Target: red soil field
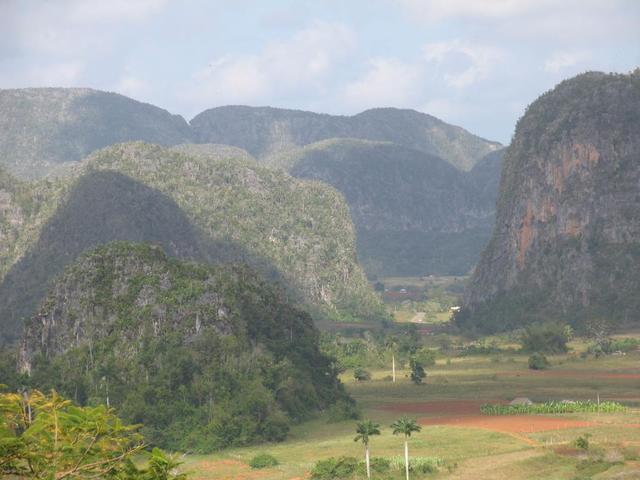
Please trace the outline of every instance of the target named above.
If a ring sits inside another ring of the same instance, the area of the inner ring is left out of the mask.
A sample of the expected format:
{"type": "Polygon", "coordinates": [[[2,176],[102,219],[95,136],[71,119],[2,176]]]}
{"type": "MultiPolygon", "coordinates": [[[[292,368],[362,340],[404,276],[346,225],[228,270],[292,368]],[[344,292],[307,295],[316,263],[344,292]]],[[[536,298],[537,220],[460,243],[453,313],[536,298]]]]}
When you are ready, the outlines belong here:
{"type": "Polygon", "coordinates": [[[523,434],[544,431],[593,426],[595,423],[587,421],[577,420],[536,415],[490,416],[486,415],[464,415],[466,416],[455,417],[451,416],[431,418],[421,418],[419,422],[423,425],[444,425],[466,427],[473,427],[508,433],[512,433],[523,434]]]}

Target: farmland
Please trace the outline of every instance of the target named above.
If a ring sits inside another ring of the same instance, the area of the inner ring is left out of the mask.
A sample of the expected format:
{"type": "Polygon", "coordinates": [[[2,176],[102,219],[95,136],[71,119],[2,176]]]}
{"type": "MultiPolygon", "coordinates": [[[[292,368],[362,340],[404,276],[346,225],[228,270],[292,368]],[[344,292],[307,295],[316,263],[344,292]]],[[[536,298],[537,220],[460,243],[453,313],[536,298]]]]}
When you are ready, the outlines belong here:
{"type": "MultiPolygon", "coordinates": [[[[372,380],[356,383],[350,369],[341,375],[349,393],[356,399],[364,417],[381,424],[382,434],[371,441],[372,457],[394,457],[402,454],[402,440],[391,433],[389,425],[404,413],[417,419],[424,429],[410,439],[411,456],[436,457],[443,461],[438,473],[428,474],[425,478],[460,479],[521,479],[634,478],[640,467],[640,418],[637,408],[640,404],[640,353],[634,351],[625,355],[598,357],[580,355],[586,347],[585,341],[578,339],[573,341],[567,354],[550,356],[551,368],[540,373],[527,369],[527,356],[503,348],[504,353],[485,355],[439,355],[435,365],[427,368],[428,374],[424,385],[413,385],[408,378],[408,370],[399,371],[396,384],[389,380],[390,369],[371,369],[372,380]],[[484,403],[503,404],[517,397],[526,397],[535,402],[571,400],[594,401],[599,396],[602,401],[618,401],[630,408],[626,412],[586,412],[559,414],[494,416],[481,414],[480,408],[484,403]],[[581,439],[587,442],[587,448],[577,447],[581,439]]],[[[318,460],[346,455],[361,459],[362,445],[354,443],[355,421],[329,423],[325,417],[319,417],[294,427],[287,442],[228,450],[205,456],[186,455],[184,469],[200,480],[235,478],[278,479],[304,478],[318,460]],[[247,464],[257,453],[269,453],[279,460],[279,466],[253,471],[247,464]]],[[[509,339],[488,339],[502,347],[509,346],[509,339]]],[[[428,342],[438,343],[438,338],[428,338],[428,342]]]]}

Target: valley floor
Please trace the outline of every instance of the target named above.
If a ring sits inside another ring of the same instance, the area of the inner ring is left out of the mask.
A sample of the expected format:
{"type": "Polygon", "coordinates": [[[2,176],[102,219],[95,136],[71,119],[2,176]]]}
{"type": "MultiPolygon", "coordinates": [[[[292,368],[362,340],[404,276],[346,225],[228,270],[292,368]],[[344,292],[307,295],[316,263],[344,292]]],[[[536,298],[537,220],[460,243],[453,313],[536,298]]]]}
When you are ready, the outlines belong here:
{"type": "MultiPolygon", "coordinates": [[[[363,418],[369,418],[382,425],[382,434],[371,439],[371,456],[399,456],[403,454],[402,438],[392,435],[389,425],[404,413],[417,418],[424,428],[410,439],[411,456],[438,457],[445,461],[439,472],[426,477],[442,479],[631,479],[640,477],[640,352],[633,352],[625,356],[584,359],[574,353],[551,358],[552,369],[539,373],[527,369],[527,356],[517,354],[507,355],[460,357],[439,360],[435,366],[429,368],[425,384],[416,386],[401,372],[396,383],[387,380],[390,371],[374,371],[372,381],[356,383],[348,371],[343,376],[349,392],[363,409],[363,418]],[[599,394],[600,400],[618,400],[632,407],[628,412],[615,414],[585,414],[506,416],[494,417],[480,414],[479,408],[482,403],[508,402],[516,397],[527,397],[534,401],[596,399],[599,394]],[[575,440],[588,434],[589,450],[575,448],[575,440]]],[[[295,427],[285,443],[228,450],[208,456],[186,456],[184,468],[196,480],[245,479],[281,479],[306,478],[317,460],[345,455],[361,458],[362,444],[354,443],[355,421],[328,423],[324,418],[319,418],[295,427]],[[281,464],[272,469],[252,470],[247,463],[256,453],[271,453],[281,464]]]]}

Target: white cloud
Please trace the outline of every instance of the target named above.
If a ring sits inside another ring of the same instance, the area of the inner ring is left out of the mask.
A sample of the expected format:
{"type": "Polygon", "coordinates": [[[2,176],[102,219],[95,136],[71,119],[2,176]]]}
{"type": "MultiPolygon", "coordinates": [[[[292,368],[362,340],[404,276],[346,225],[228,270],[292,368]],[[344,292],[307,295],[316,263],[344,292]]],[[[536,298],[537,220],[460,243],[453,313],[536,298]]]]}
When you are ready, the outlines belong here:
{"type": "Polygon", "coordinates": [[[639,40],[640,4],[637,0],[548,0],[388,0],[391,4],[400,5],[412,20],[434,25],[444,22],[456,22],[460,25],[472,25],[473,30],[484,29],[485,34],[508,41],[510,39],[525,39],[543,44],[562,41],[570,44],[580,40],[616,41],[623,37],[639,40]]]}
{"type": "Polygon", "coordinates": [[[545,61],[544,70],[551,73],[556,73],[566,68],[573,67],[590,59],[592,55],[587,51],[564,51],[562,52],[555,52],[545,61]]]}
{"type": "Polygon", "coordinates": [[[376,106],[404,106],[411,105],[424,86],[423,81],[423,73],[418,65],[405,63],[393,58],[378,58],[370,61],[368,70],[359,78],[346,86],[344,94],[345,101],[350,105],[360,109],[376,106]]]}
{"type": "Polygon", "coordinates": [[[529,11],[545,1],[546,0],[394,0],[409,11],[414,17],[430,23],[435,22],[452,17],[475,17],[502,18],[516,15],[520,15],[529,11]]]}
{"type": "Polygon", "coordinates": [[[192,85],[188,87],[190,100],[218,104],[239,102],[248,103],[260,101],[266,102],[270,99],[292,94],[303,89],[313,88],[320,92],[338,64],[350,55],[355,45],[355,37],[352,31],[341,24],[318,22],[307,28],[294,33],[288,40],[270,42],[259,54],[228,55],[212,60],[208,66],[193,74],[192,85]]]}
{"type": "Polygon", "coordinates": [[[490,74],[496,63],[500,62],[504,57],[504,52],[496,47],[481,45],[475,45],[457,40],[431,43],[423,47],[424,56],[427,62],[432,64],[439,68],[447,84],[452,87],[459,88],[465,88],[485,78],[490,74]]]}

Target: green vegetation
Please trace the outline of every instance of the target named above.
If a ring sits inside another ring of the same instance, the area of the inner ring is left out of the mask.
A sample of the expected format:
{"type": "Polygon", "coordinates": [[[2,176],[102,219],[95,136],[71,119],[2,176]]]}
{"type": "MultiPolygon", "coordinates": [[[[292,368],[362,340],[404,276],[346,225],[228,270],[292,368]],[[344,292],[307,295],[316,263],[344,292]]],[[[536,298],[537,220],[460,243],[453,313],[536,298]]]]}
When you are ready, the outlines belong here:
{"type": "MultiPolygon", "coordinates": [[[[295,177],[322,181],[331,185],[343,194],[350,208],[357,234],[358,256],[369,276],[441,274],[439,275],[465,275],[478,260],[481,250],[489,239],[493,218],[498,181],[492,182],[495,195],[485,195],[486,183],[475,184],[476,171],[461,172],[441,158],[396,144],[350,139],[332,139],[307,146],[287,156],[288,171],[295,177]]],[[[491,176],[499,177],[499,168],[489,166],[491,176]]],[[[479,166],[478,171],[486,170],[479,166]]]]}
{"type": "Polygon", "coordinates": [[[362,442],[365,449],[365,461],[367,478],[371,478],[369,445],[370,437],[380,434],[379,424],[375,423],[369,419],[367,419],[357,423],[356,433],[358,433],[354,439],[354,442],[362,442]]]}
{"type": "Polygon", "coordinates": [[[529,357],[528,362],[529,369],[536,370],[544,370],[546,369],[551,365],[547,358],[543,354],[539,353],[535,353],[529,357]]]}
{"type": "Polygon", "coordinates": [[[321,114],[296,110],[290,110],[268,107],[226,106],[209,109],[199,114],[190,121],[197,143],[219,143],[237,146],[246,150],[257,158],[276,165],[287,165],[287,159],[298,147],[322,141],[332,142],[350,141],[344,139],[362,139],[379,142],[392,143],[441,157],[460,170],[470,170],[476,162],[487,154],[500,148],[500,144],[486,140],[471,134],[460,127],[449,125],[434,117],[412,110],[389,108],[375,108],[350,117],[321,114]]]}
{"type": "MultiPolygon", "coordinates": [[[[417,424],[416,419],[411,419],[406,416],[404,416],[391,424],[391,428],[394,435],[402,434],[404,437],[405,466],[406,480],[409,480],[409,472],[411,467],[409,457],[408,440],[412,433],[421,431],[421,426],[417,424]]],[[[424,464],[419,464],[422,470],[424,470],[424,464]]],[[[414,461],[414,469],[418,466],[414,461]]],[[[421,473],[427,473],[426,471],[421,473]]]]}
{"type": "Polygon", "coordinates": [[[139,102],[118,94],[78,88],[28,88],[24,89],[3,89],[0,93],[0,161],[14,173],[23,178],[40,178],[49,173],[58,173],[61,167],[75,163],[97,149],[123,142],[138,140],[167,145],[189,142],[192,135],[188,124],[183,118],[151,105],[139,102]]]}
{"type": "Polygon", "coordinates": [[[342,321],[382,319],[387,316],[378,297],[374,294],[356,260],[354,233],[347,207],[339,193],[317,182],[303,182],[247,161],[200,154],[194,158],[157,146],[137,143],[120,145],[99,151],[65,178],[28,184],[19,183],[9,191],[13,207],[0,214],[0,237],[6,222],[6,242],[0,242],[0,274],[4,275],[13,265],[12,281],[5,282],[0,293],[4,336],[14,341],[22,319],[31,315],[53,278],[83,250],[111,240],[151,241],[163,245],[169,254],[215,262],[231,259],[248,262],[270,277],[288,285],[292,296],[316,317],[342,321]],[[111,202],[112,189],[122,194],[111,202]]]}
{"type": "Polygon", "coordinates": [[[558,414],[588,412],[589,413],[614,413],[627,411],[627,407],[617,402],[611,401],[595,402],[587,400],[588,401],[553,401],[542,403],[536,403],[529,405],[483,405],[480,412],[487,415],[508,415],[531,414],[558,414]]]}
{"type": "Polygon", "coordinates": [[[422,384],[423,380],[426,376],[426,373],[421,363],[418,360],[412,359],[410,361],[410,368],[411,372],[410,377],[412,382],[417,385],[422,384]]]}
{"type": "MultiPolygon", "coordinates": [[[[41,389],[54,388],[83,405],[105,404],[115,406],[125,421],[144,424],[141,431],[149,442],[176,451],[208,452],[226,447],[286,439],[291,424],[310,417],[318,410],[328,408],[337,401],[349,403],[330,360],[318,350],[318,335],[309,316],[291,305],[282,291],[264,282],[255,272],[243,267],[210,267],[168,259],[160,249],[140,244],[114,243],[86,254],[57,281],[37,318],[26,325],[21,368],[31,371],[30,383],[41,389]],[[78,318],[84,318],[81,332],[76,334],[73,326],[78,318]],[[50,332],[45,346],[41,342],[43,328],[50,332]]],[[[341,412],[350,413],[348,407],[342,407],[341,412]]]]}
{"type": "Polygon", "coordinates": [[[253,469],[261,469],[275,466],[280,465],[278,461],[275,457],[271,455],[266,453],[262,453],[257,455],[252,458],[249,464],[253,469]]]}
{"type": "Polygon", "coordinates": [[[59,479],[76,480],[98,478],[129,480],[184,480],[188,476],[174,472],[180,463],[157,449],[147,452],[138,427],[123,424],[113,411],[103,406],[91,407],[78,407],[61,397],[54,391],[49,395],[44,395],[35,389],[29,392],[0,394],[0,475],[42,480],[59,479]]]}
{"type": "Polygon", "coordinates": [[[564,325],[553,323],[548,323],[540,325],[535,325],[527,327],[521,338],[522,349],[527,352],[542,352],[558,354],[559,353],[565,353],[567,350],[567,344],[571,337],[570,329],[564,325]]]}

